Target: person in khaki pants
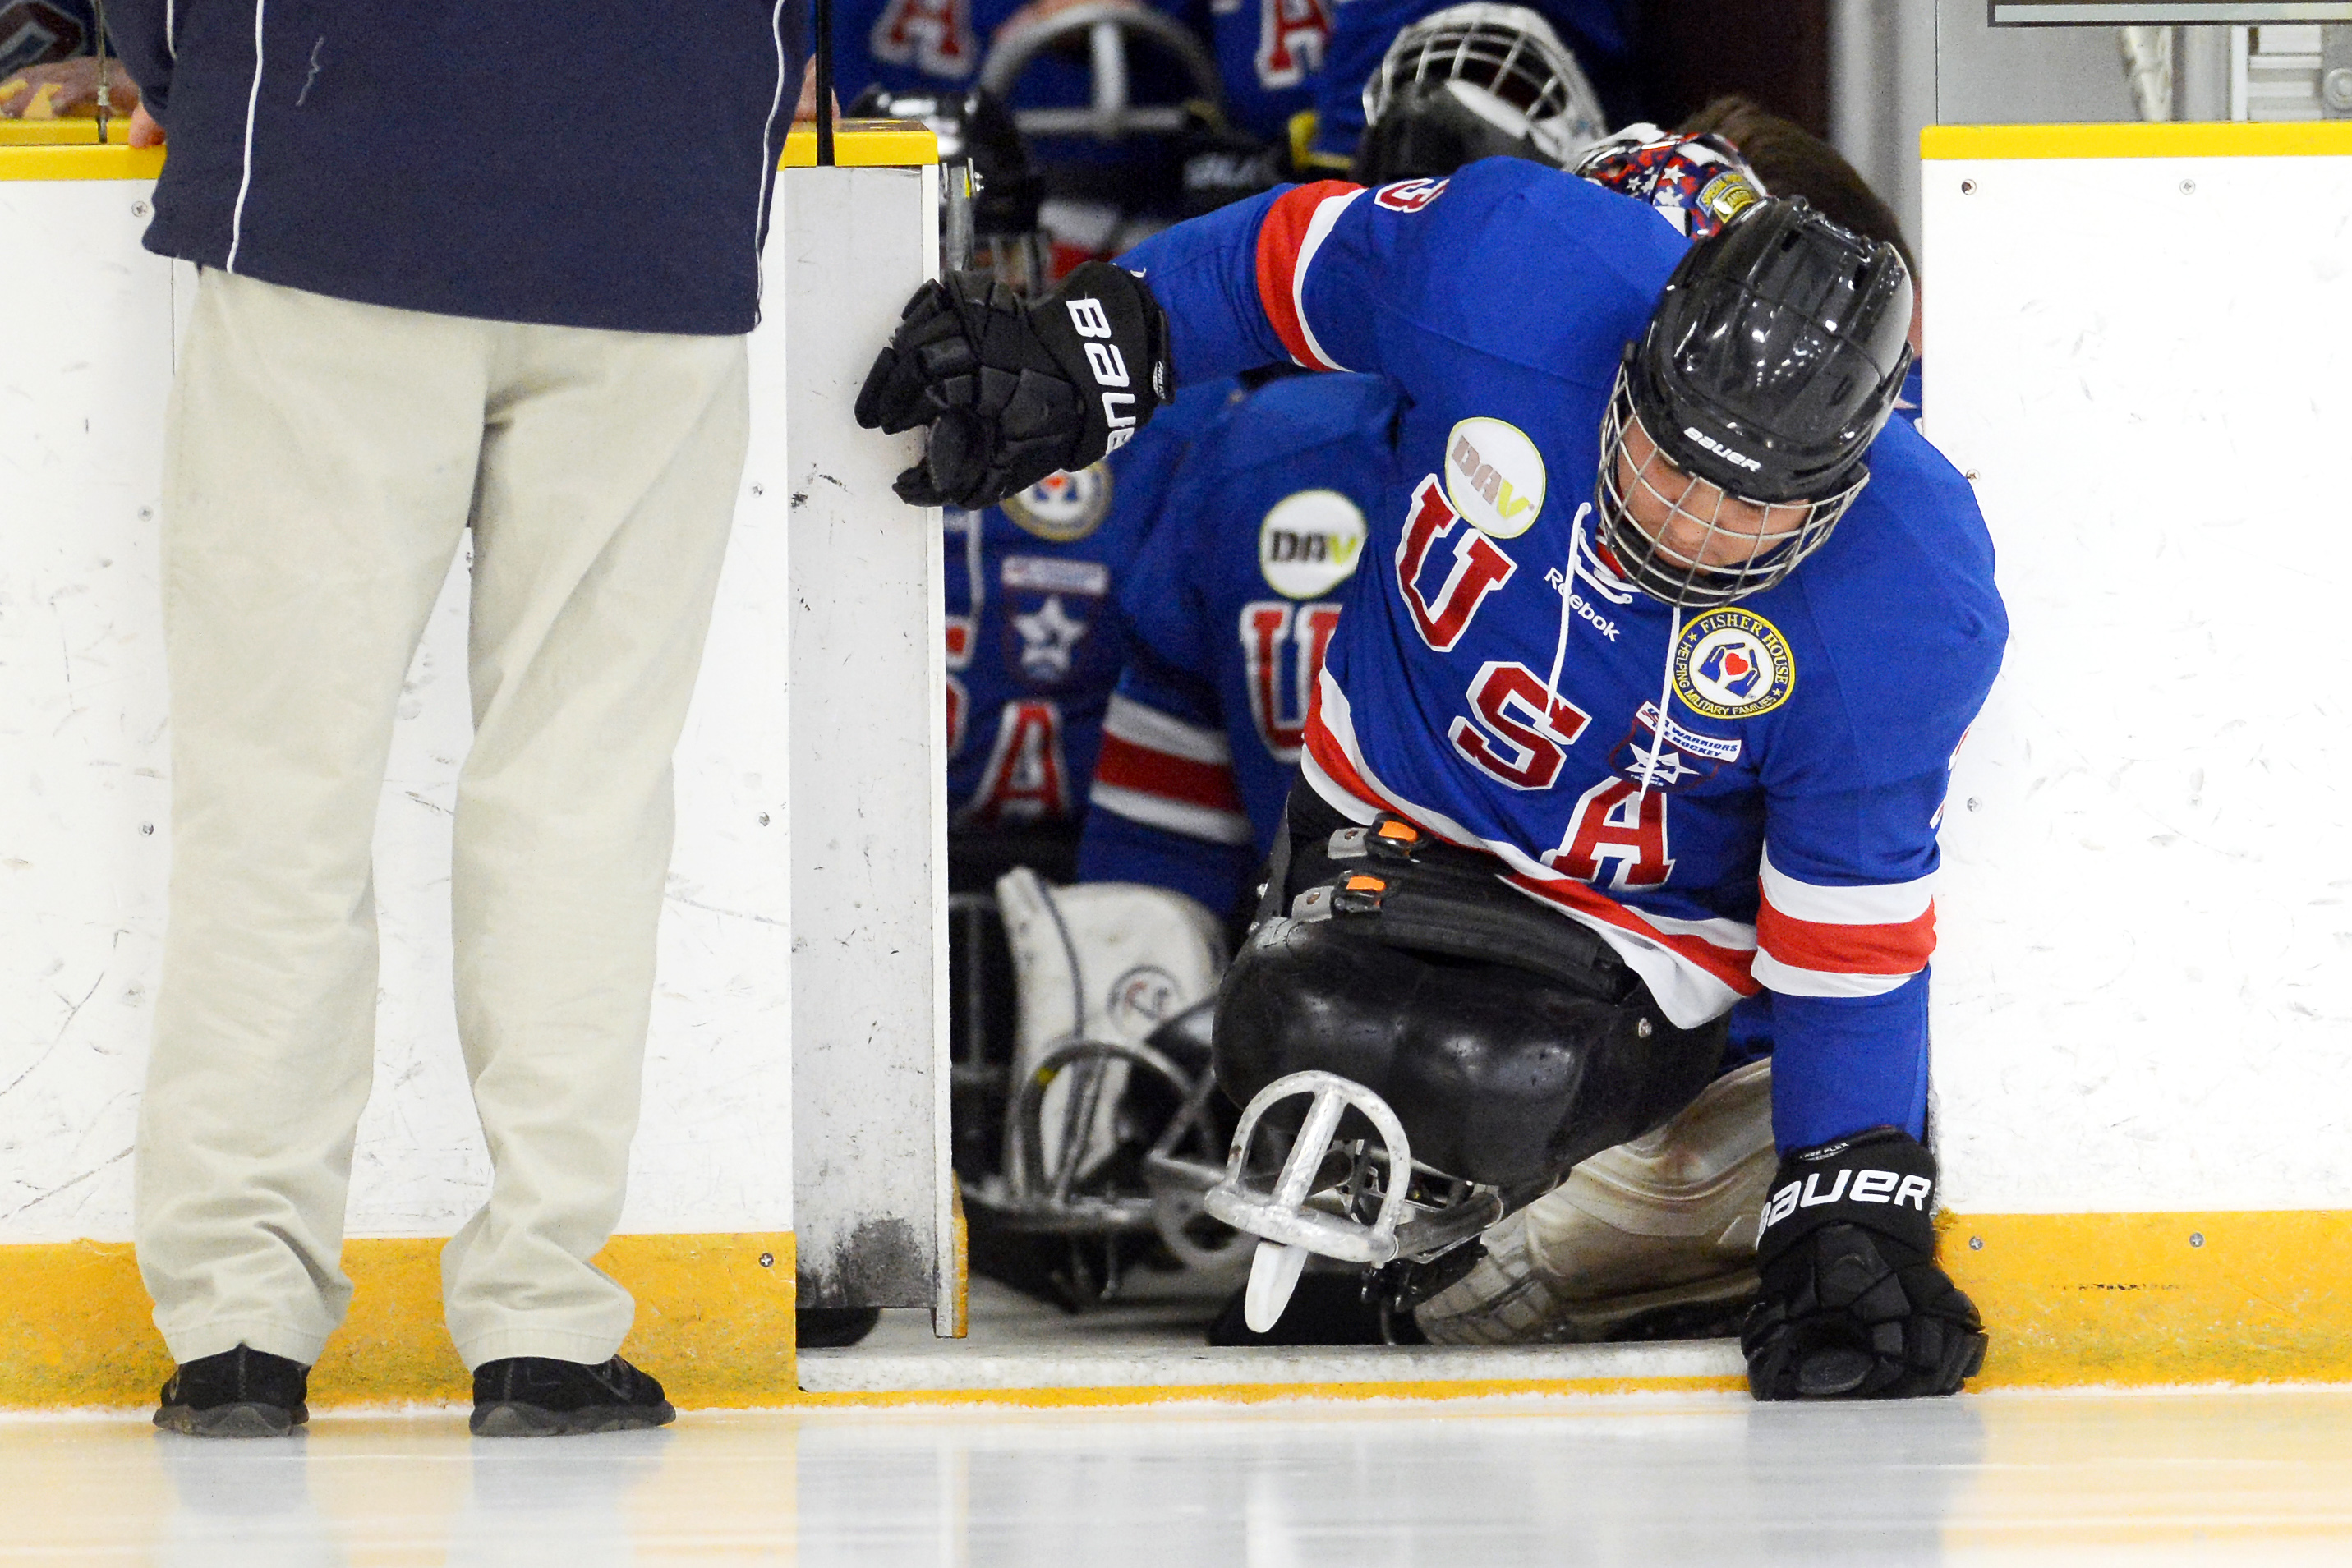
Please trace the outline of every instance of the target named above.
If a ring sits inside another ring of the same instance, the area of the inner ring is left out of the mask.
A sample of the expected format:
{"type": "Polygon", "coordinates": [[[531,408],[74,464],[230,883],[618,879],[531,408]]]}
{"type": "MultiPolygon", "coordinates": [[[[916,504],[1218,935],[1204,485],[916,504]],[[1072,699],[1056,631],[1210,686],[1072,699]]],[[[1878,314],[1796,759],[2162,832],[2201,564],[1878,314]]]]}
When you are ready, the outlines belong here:
{"type": "Polygon", "coordinates": [[[495,1175],[489,1197],[443,1253],[448,1329],[475,1378],[475,1433],[524,1435],[661,1425],[675,1417],[658,1383],[617,1356],[634,1302],[591,1262],[618,1218],[638,1108],[658,915],[673,832],[671,762],[699,661],[747,445],[746,353],[787,68],[780,6],[683,0],[661,22],[694,47],[665,50],[635,5],[416,9],[323,0],[276,25],[264,6],[117,3],[122,54],[144,92],[135,138],[172,141],[147,245],[201,266],[167,423],[161,558],[173,728],[173,851],[163,980],[136,1154],[136,1250],[176,1368],[155,1422],[199,1436],[283,1434],[306,1419],[307,1374],[351,1299],[339,1261],[355,1132],[371,1085],[378,973],[370,842],[403,681],[442,582],[470,527],[473,744],[458,780],[452,891],[458,1030],[495,1175]],[[688,66],[716,126],[693,142],[641,120],[647,73],[688,66]],[[476,59],[529,59],[560,94],[445,92],[476,59]]]}

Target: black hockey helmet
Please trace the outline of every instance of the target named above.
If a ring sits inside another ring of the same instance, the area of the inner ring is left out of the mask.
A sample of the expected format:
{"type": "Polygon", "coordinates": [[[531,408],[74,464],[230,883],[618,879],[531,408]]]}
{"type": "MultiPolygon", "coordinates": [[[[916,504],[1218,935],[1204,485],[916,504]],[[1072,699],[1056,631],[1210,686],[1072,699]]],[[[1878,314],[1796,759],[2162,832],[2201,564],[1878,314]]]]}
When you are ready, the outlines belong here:
{"type": "Polygon", "coordinates": [[[1631,363],[1633,412],[1672,463],[1744,498],[1769,502],[1811,501],[1842,490],[1892,411],[1910,360],[1906,338],[1915,290],[1895,247],[1864,239],[1821,216],[1801,196],[1753,203],[1712,237],[1696,244],[1674,271],[1631,363]]]}
{"type": "Polygon", "coordinates": [[[1509,156],[1550,162],[1532,139],[1493,122],[1466,104],[1450,82],[1435,81],[1412,84],[1391,97],[1381,116],[1367,128],[1351,160],[1349,177],[1356,183],[1372,187],[1405,180],[1446,176],[1468,163],[1489,156],[1509,156]]]}
{"type": "Polygon", "coordinates": [[[1645,592],[1685,608],[1727,603],[1773,586],[1821,545],[1869,478],[1863,458],[1892,411],[1911,358],[1906,338],[1913,300],[1912,280],[1894,246],[1864,240],[1818,214],[1801,197],[1760,200],[1737,212],[1717,234],[1694,244],[1673,273],[1640,342],[1629,346],[1603,423],[1596,501],[1602,541],[1645,592]],[[1627,425],[1637,421],[1664,463],[1720,490],[1729,500],[1776,508],[1765,547],[1730,564],[1708,564],[1706,545],[1693,557],[1667,549],[1631,515],[1622,474],[1710,532],[1746,541],[1759,537],[1727,521],[1721,500],[1701,517],[1623,454],[1627,425]]]}

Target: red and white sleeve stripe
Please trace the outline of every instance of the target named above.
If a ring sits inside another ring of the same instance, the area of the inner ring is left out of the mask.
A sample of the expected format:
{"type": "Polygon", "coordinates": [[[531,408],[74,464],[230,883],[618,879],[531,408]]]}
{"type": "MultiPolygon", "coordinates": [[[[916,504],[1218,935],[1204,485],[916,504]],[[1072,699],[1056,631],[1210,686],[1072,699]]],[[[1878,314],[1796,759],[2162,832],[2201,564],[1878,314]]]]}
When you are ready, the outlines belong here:
{"type": "Polygon", "coordinates": [[[1751,970],[1756,980],[1783,994],[1822,997],[1881,995],[1895,989],[1925,968],[1935,947],[1933,874],[1907,882],[1858,886],[1833,886],[1801,882],[1773,866],[1768,844],[1760,863],[1761,899],[1757,923],[1758,949],[1751,970]]]}
{"type": "Polygon", "coordinates": [[[1220,731],[1192,724],[1121,695],[1113,694],[1106,716],[1102,744],[1089,799],[1094,806],[1135,821],[1213,843],[1245,845],[1255,841],[1251,825],[1243,809],[1232,769],[1229,742],[1220,731]]]}
{"type": "Polygon", "coordinates": [[[1347,369],[1323,351],[1306,316],[1303,292],[1315,256],[1349,204],[1365,193],[1362,187],[1338,181],[1323,181],[1293,188],[1276,200],[1262,222],[1257,239],[1256,278],[1262,307],[1286,350],[1297,363],[1313,370],[1336,371],[1347,369]]]}

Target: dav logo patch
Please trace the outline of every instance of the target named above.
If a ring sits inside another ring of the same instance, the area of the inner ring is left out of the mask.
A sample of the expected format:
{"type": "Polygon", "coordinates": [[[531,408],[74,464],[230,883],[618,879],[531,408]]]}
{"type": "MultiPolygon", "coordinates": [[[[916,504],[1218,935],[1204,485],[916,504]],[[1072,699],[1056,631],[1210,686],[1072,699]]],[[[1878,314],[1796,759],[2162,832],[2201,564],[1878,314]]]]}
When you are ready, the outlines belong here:
{"type": "Polygon", "coordinates": [[[1783,635],[1766,619],[1738,608],[1721,608],[1698,616],[1685,630],[1673,653],[1672,678],[1675,693],[1697,714],[1714,718],[1747,718],[1769,712],[1784,703],[1794,687],[1794,659],[1783,635]]]}
{"type": "Polygon", "coordinates": [[[1422,211],[1443,194],[1449,183],[1446,178],[1406,180],[1381,187],[1375,193],[1374,201],[1380,207],[1404,214],[1413,214],[1422,211]]]}

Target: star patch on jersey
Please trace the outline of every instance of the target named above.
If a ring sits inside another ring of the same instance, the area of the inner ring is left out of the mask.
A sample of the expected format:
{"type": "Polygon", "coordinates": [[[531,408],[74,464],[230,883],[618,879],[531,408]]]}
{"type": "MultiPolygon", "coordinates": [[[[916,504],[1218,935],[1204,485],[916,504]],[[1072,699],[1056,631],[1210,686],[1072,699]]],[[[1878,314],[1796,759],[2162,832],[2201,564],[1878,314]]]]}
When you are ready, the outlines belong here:
{"type": "Polygon", "coordinates": [[[1098,463],[1074,473],[1057,472],[1002,502],[1003,508],[1015,524],[1033,536],[1058,544],[1085,538],[1099,526],[1109,511],[1112,486],[1110,472],[1104,464],[1098,463]]]}
{"type": "Polygon", "coordinates": [[[1796,674],[1792,654],[1783,635],[1769,621],[1732,606],[1706,612],[1685,628],[1672,657],[1672,684],[1676,695],[1696,713],[1714,718],[1751,718],[1782,706],[1793,689],[1796,674]]]}

